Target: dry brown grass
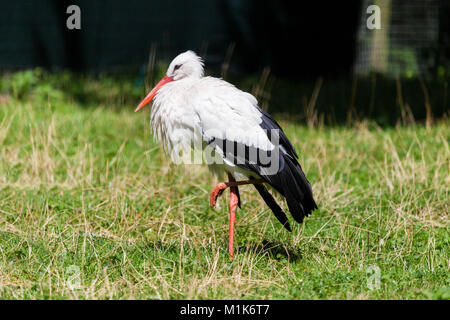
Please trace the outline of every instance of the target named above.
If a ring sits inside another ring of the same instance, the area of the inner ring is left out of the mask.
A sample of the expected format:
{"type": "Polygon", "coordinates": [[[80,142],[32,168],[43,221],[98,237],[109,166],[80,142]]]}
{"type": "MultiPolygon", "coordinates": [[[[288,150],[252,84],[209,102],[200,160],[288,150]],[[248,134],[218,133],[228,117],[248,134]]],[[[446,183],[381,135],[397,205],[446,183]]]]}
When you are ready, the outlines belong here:
{"type": "Polygon", "coordinates": [[[221,199],[219,208],[210,209],[207,202],[209,190],[216,182],[202,166],[175,167],[150,138],[147,119],[127,111],[81,109],[71,105],[55,107],[10,101],[0,112],[0,238],[0,295],[5,298],[69,298],[74,299],[149,298],[160,299],[183,298],[191,299],[208,298],[409,298],[442,296],[448,285],[448,273],[450,269],[448,227],[450,171],[449,130],[447,121],[427,128],[420,126],[383,129],[363,121],[350,128],[305,127],[284,122],[287,134],[301,154],[300,161],[312,184],[320,209],[289,234],[284,231],[250,186],[242,188],[243,209],[238,211],[237,232],[238,257],[231,263],[226,253],[227,219],[226,199],[221,199]],[[381,286],[373,291],[368,288],[368,268],[373,264],[381,269],[381,286]]]}

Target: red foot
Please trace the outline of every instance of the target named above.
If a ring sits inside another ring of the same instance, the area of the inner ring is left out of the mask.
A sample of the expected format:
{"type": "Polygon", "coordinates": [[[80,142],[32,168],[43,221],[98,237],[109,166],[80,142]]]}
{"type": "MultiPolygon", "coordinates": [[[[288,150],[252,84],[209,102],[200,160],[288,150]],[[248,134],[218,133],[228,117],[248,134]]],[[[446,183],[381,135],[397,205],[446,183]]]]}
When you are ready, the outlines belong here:
{"type": "Polygon", "coordinates": [[[210,195],[210,206],[213,207],[215,206],[217,199],[223,192],[228,186],[224,183],[219,183],[212,191],[210,195]]]}

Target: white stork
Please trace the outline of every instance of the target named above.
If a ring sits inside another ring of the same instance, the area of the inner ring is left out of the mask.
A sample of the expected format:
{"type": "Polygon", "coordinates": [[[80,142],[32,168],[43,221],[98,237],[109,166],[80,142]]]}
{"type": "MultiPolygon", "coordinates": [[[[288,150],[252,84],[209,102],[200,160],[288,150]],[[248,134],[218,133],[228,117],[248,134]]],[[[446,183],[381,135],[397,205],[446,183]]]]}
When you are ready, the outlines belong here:
{"type": "Polygon", "coordinates": [[[301,223],[317,206],[313,198],[311,187],[297,160],[297,153],[279,125],[269,114],[258,106],[256,98],[250,94],[242,91],[224,80],[212,77],[204,77],[203,60],[191,50],[178,55],[170,64],[166,74],[137,107],[136,112],[155,98],[151,112],[151,125],[154,136],[163,143],[165,150],[172,154],[173,149],[180,144],[184,147],[195,145],[203,148],[208,147],[212,150],[216,161],[207,163],[212,172],[217,174],[226,173],[228,177],[228,182],[218,184],[210,194],[210,206],[214,206],[218,197],[226,188],[230,187],[229,255],[233,259],[234,226],[236,209],[240,204],[239,185],[253,184],[275,216],[287,230],[291,231],[288,219],[283,211],[263,184],[267,183],[285,198],[290,212],[295,221],[301,223]]]}

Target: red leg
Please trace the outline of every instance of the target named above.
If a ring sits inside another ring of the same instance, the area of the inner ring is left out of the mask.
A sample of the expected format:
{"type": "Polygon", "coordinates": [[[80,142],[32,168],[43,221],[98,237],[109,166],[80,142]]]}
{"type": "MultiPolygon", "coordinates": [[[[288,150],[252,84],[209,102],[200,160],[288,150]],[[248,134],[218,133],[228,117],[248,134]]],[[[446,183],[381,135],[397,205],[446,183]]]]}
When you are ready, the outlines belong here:
{"type": "MultiPolygon", "coordinates": [[[[238,204],[239,202],[239,198],[237,192],[237,187],[235,186],[231,186],[230,189],[230,200],[229,205],[230,211],[229,232],[229,249],[230,259],[233,260],[234,258],[234,237],[235,217],[236,213],[238,204]]],[[[231,182],[235,182],[234,177],[230,174],[228,174],[229,180],[231,182]]]]}

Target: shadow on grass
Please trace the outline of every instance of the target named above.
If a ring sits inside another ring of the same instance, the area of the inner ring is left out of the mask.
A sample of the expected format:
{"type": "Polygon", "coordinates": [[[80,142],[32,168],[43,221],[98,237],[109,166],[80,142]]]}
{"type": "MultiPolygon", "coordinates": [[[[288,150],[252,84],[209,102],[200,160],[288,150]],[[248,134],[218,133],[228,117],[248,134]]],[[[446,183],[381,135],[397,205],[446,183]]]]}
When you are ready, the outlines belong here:
{"type": "MultiPolygon", "coordinates": [[[[238,247],[239,253],[236,254],[243,254],[244,252],[253,253],[256,255],[266,255],[272,259],[279,261],[286,260],[290,262],[296,262],[302,260],[302,255],[299,248],[296,248],[277,241],[264,239],[262,242],[250,242],[244,245],[238,247]]],[[[166,243],[159,241],[153,242],[145,243],[145,249],[153,252],[157,251],[161,254],[164,254],[168,256],[178,257],[180,253],[180,248],[179,243],[166,243]]],[[[184,248],[185,255],[195,254],[197,250],[192,247],[192,245],[187,244],[184,248]]],[[[205,248],[201,248],[200,251],[205,250],[209,251],[212,249],[205,248]]],[[[227,248],[224,247],[224,253],[228,254],[227,252],[227,248]]]]}
{"type": "Polygon", "coordinates": [[[285,244],[271,240],[264,239],[261,243],[251,243],[246,247],[249,249],[253,249],[256,253],[261,254],[265,254],[267,253],[269,257],[278,261],[287,259],[288,261],[293,262],[299,261],[303,258],[299,249],[294,247],[288,246],[285,244]]]}

